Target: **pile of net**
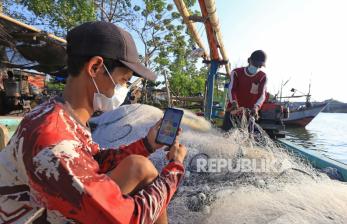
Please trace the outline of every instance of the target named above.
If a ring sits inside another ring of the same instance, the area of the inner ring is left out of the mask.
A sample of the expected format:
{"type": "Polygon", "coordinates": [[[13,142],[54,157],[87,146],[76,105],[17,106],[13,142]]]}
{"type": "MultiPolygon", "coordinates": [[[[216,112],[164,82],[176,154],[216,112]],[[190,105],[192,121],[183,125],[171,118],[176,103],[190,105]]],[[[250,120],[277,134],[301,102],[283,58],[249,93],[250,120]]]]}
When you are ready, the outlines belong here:
{"type": "MultiPolygon", "coordinates": [[[[289,154],[264,135],[258,136],[255,141],[245,129],[235,129],[226,134],[213,127],[203,118],[197,116],[186,110],[181,126],[184,131],[179,141],[188,148],[188,155],[185,161],[186,172],[185,177],[169,206],[169,217],[170,223],[347,223],[347,185],[342,182],[332,180],[326,175],[315,170],[303,160],[289,154]]],[[[121,107],[91,120],[93,128],[93,139],[103,147],[115,147],[132,142],[145,136],[150,128],[164,115],[160,109],[147,105],[134,104],[121,107]]],[[[167,163],[164,150],[160,150],[149,156],[159,171],[167,163]]]]}

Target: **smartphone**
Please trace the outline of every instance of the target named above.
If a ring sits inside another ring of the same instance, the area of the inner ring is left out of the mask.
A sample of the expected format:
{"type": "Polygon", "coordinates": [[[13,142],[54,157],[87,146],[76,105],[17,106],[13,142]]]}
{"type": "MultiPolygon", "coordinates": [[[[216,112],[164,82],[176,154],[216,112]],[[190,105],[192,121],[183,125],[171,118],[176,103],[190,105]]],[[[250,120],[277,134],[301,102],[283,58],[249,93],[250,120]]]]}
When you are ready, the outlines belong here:
{"type": "Polygon", "coordinates": [[[164,116],[159,130],[156,137],[156,141],[158,144],[162,144],[170,146],[173,145],[177,135],[184,112],[182,110],[171,108],[167,108],[164,114],[164,116]]]}

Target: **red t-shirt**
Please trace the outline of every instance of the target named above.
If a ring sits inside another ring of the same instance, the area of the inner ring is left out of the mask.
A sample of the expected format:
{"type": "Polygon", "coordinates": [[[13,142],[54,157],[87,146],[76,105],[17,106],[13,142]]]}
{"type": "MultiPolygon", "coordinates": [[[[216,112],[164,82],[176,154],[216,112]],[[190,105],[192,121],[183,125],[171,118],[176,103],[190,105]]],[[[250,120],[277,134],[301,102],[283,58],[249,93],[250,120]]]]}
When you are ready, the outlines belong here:
{"type": "Polygon", "coordinates": [[[109,149],[101,150],[97,144],[92,141],[89,130],[75,119],[69,109],[56,99],[52,99],[37,107],[25,116],[6,148],[0,152],[0,222],[5,223],[25,223],[37,214],[43,206],[47,211],[45,219],[52,223],[66,223],[75,222],[87,224],[104,223],[153,223],[167,205],[175,192],[184,173],[183,164],[176,162],[170,162],[163,170],[156,180],[145,188],[132,195],[122,195],[119,186],[105,174],[116,167],[123,159],[132,154],[148,156],[148,152],[145,148],[142,140],[133,143],[118,149],[109,149]]]}
{"type": "Polygon", "coordinates": [[[228,105],[228,109],[231,105],[231,101],[237,101],[239,106],[251,109],[258,105],[260,109],[266,97],[265,91],[266,93],[266,86],[267,80],[265,72],[259,71],[253,75],[249,74],[246,67],[240,67],[242,68],[237,68],[233,70],[230,77],[231,81],[229,85],[229,97],[230,101],[228,105]]]}

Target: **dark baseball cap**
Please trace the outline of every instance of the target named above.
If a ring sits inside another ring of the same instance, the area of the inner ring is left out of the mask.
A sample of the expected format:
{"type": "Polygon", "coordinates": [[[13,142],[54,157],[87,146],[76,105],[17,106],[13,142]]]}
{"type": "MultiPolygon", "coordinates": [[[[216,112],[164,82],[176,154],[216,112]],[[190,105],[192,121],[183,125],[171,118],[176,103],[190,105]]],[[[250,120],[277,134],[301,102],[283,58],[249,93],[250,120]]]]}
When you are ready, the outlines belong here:
{"type": "Polygon", "coordinates": [[[67,35],[67,52],[68,56],[100,56],[119,61],[126,67],[133,71],[135,75],[140,76],[146,79],[152,80],[156,80],[156,74],[141,64],[135,43],[131,35],[126,31],[112,23],[103,21],[97,21],[95,22],[88,22],[78,26],[69,31],[67,35]]]}
{"type": "Polygon", "coordinates": [[[265,66],[266,58],[267,57],[264,51],[260,50],[258,50],[254,51],[251,55],[250,58],[252,61],[254,66],[259,67],[265,66]]]}

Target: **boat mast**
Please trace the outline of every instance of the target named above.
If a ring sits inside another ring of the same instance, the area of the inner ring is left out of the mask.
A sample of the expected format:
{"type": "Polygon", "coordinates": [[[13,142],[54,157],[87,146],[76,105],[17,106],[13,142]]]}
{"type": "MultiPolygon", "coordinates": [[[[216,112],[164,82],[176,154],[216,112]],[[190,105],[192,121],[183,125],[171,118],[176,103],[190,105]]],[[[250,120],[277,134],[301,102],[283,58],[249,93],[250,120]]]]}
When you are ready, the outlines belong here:
{"type": "Polygon", "coordinates": [[[282,102],[282,98],[283,98],[285,97],[282,97],[283,89],[283,88],[290,80],[289,78],[284,84],[282,79],[282,82],[281,80],[280,94],[280,98],[279,102],[281,103],[282,102]]]}
{"type": "Polygon", "coordinates": [[[306,105],[309,105],[310,104],[310,100],[311,94],[310,95],[311,86],[311,82],[310,80],[308,94],[306,96],[306,105]]]}

